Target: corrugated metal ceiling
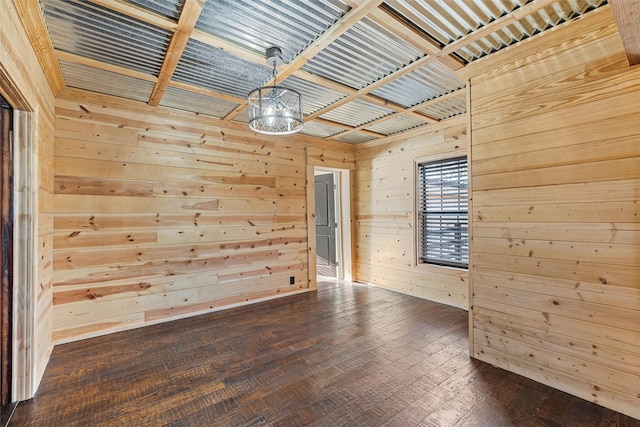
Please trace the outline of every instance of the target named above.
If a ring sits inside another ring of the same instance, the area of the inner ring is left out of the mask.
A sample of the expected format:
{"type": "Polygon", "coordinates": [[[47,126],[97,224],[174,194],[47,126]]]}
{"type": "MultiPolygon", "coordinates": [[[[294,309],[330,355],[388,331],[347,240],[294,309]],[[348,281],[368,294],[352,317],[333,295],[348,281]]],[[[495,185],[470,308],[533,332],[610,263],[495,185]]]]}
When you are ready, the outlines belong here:
{"type": "Polygon", "coordinates": [[[466,112],[466,97],[464,92],[458,92],[455,97],[448,97],[440,102],[434,103],[424,107],[425,108],[418,108],[416,111],[430,117],[440,120],[444,120],[444,119],[457,116],[466,112]]]}
{"type": "Polygon", "coordinates": [[[226,100],[216,98],[202,94],[192,92],[173,87],[169,87],[166,92],[159,105],[182,110],[190,111],[219,118],[223,118],[239,105],[226,100]]]}
{"type": "Polygon", "coordinates": [[[305,124],[304,130],[305,134],[306,134],[322,138],[326,138],[335,135],[344,131],[345,130],[341,127],[323,122],[315,121],[310,121],[305,124]]]}
{"type": "Polygon", "coordinates": [[[281,46],[285,61],[290,61],[314,40],[342,17],[350,9],[347,4],[338,0],[324,1],[302,1],[298,0],[285,2],[276,0],[250,1],[235,0],[207,0],[197,23],[196,28],[261,54],[270,46],[281,46]]]}
{"type": "Polygon", "coordinates": [[[44,12],[51,39],[55,49],[71,53],[80,57],[92,59],[107,64],[112,64],[136,71],[156,76],[160,70],[171,36],[171,32],[151,25],[102,6],[79,0],[48,0],[42,2],[44,12]]]}
{"type": "Polygon", "coordinates": [[[304,103],[303,107],[305,115],[311,114],[333,103],[346,96],[344,93],[330,89],[315,83],[306,81],[300,78],[292,76],[281,82],[282,85],[296,90],[302,94],[304,98],[304,103]]]}
{"type": "Polygon", "coordinates": [[[357,99],[342,105],[322,115],[321,118],[339,123],[343,123],[351,126],[356,127],[393,113],[393,110],[380,106],[375,105],[362,100],[357,99]]]}
{"type": "Polygon", "coordinates": [[[367,130],[387,135],[391,135],[426,125],[430,122],[408,115],[397,115],[392,118],[366,127],[367,130]]]}
{"type": "Polygon", "coordinates": [[[368,19],[364,18],[317,55],[306,63],[303,69],[312,73],[357,89],[360,89],[390,73],[405,66],[424,55],[419,49],[368,19]]]}
{"type": "Polygon", "coordinates": [[[380,97],[394,102],[405,107],[409,107],[451,92],[464,87],[465,83],[443,65],[437,61],[435,61],[398,78],[387,84],[371,92],[373,94],[380,97]]]}
{"type": "Polygon", "coordinates": [[[143,8],[147,9],[164,17],[177,21],[183,6],[185,0],[131,0],[129,1],[143,8]]]}
{"type": "Polygon", "coordinates": [[[251,90],[260,85],[271,76],[271,69],[264,64],[257,64],[191,38],[188,43],[173,76],[175,80],[199,87],[234,96],[244,98],[251,90]]]}
{"type": "Polygon", "coordinates": [[[71,87],[111,95],[143,102],[146,102],[149,98],[153,89],[153,83],[132,77],[64,60],[60,60],[60,65],[65,78],[66,84],[71,87]]]}
{"type": "MultiPolygon", "coordinates": [[[[159,105],[208,115],[222,120],[247,123],[245,96],[253,89],[270,80],[271,72],[264,59],[264,48],[274,45],[281,46],[286,63],[278,69],[284,77],[277,81],[302,93],[306,120],[304,134],[353,144],[375,140],[464,114],[466,110],[465,85],[460,71],[468,63],[579,17],[606,4],[606,0],[559,0],[551,3],[544,0],[386,0],[382,2],[345,0],[308,1],[302,0],[206,0],[198,16],[192,17],[191,36],[183,51],[172,53],[180,58],[174,69],[168,70],[172,80],[160,92],[159,105]]],[[[40,0],[42,12],[67,86],[149,103],[160,72],[165,73],[167,49],[181,18],[185,3],[203,4],[202,0],[40,0]]]]}

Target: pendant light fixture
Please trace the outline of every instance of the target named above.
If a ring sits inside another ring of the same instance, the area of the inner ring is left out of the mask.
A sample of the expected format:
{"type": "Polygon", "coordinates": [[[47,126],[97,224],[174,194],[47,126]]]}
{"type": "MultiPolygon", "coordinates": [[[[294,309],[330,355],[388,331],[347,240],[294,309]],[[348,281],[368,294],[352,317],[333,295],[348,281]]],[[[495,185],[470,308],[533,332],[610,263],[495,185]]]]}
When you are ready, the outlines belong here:
{"type": "Polygon", "coordinates": [[[303,127],[303,115],[301,94],[295,90],[281,86],[276,85],[276,67],[283,63],[282,52],[279,47],[268,47],[266,51],[266,62],[273,67],[273,86],[263,86],[253,90],[248,95],[248,105],[249,127],[256,132],[273,135],[281,135],[290,134],[300,131],[303,127]]]}

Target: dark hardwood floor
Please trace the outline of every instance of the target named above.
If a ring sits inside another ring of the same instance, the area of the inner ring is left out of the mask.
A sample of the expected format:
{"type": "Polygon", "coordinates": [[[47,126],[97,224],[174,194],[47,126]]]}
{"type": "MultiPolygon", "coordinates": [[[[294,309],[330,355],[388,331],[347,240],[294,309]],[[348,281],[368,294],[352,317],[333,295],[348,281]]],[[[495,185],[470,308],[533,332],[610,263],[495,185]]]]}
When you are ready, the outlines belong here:
{"type": "Polygon", "coordinates": [[[315,292],[119,333],[56,347],[36,397],[19,404],[9,426],[360,426],[640,426],[639,421],[473,359],[468,358],[467,312],[367,285],[322,283],[315,292]]]}

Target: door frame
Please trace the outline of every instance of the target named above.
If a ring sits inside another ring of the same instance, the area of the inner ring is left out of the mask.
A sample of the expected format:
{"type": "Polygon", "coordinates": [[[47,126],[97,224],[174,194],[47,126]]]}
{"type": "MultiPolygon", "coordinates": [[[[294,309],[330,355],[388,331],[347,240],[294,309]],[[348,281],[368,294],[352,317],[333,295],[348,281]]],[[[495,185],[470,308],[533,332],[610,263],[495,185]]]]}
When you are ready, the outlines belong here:
{"type": "Polygon", "coordinates": [[[13,132],[13,108],[5,102],[5,97],[0,97],[0,114],[2,118],[0,122],[0,142],[2,154],[2,163],[0,184],[3,188],[0,192],[2,207],[1,211],[2,221],[2,240],[1,259],[3,272],[1,277],[2,295],[0,299],[2,321],[0,322],[2,339],[0,347],[0,408],[3,415],[10,409],[12,402],[12,367],[13,341],[12,334],[13,280],[13,217],[12,213],[13,207],[13,152],[12,148],[13,132]]]}
{"type": "Polygon", "coordinates": [[[34,396],[39,384],[36,342],[36,301],[38,277],[38,158],[35,110],[0,62],[0,92],[13,109],[13,170],[14,182],[13,195],[14,213],[13,260],[13,305],[12,328],[12,372],[11,401],[27,400],[34,396]]]}
{"type": "MultiPolygon", "coordinates": [[[[336,275],[337,278],[344,278],[341,242],[342,242],[341,230],[342,228],[341,207],[340,194],[341,194],[340,181],[340,173],[323,170],[322,168],[315,168],[314,173],[314,177],[316,177],[330,174],[332,176],[333,188],[330,190],[333,191],[333,220],[335,225],[334,234],[334,252],[336,275]]],[[[316,251],[317,247],[317,226],[316,228],[316,251]]],[[[316,188],[314,185],[314,191],[316,188]]]]}
{"type": "Polygon", "coordinates": [[[353,258],[354,251],[352,247],[355,241],[353,237],[352,216],[354,205],[351,188],[354,182],[354,173],[351,169],[334,168],[321,166],[307,165],[307,201],[308,253],[309,289],[313,290],[317,289],[316,243],[315,222],[315,187],[314,183],[316,172],[323,173],[334,173],[336,178],[336,185],[338,189],[339,196],[336,200],[336,206],[339,206],[339,214],[335,217],[340,227],[336,232],[337,258],[343,279],[347,281],[353,281],[355,273],[353,258]]]}

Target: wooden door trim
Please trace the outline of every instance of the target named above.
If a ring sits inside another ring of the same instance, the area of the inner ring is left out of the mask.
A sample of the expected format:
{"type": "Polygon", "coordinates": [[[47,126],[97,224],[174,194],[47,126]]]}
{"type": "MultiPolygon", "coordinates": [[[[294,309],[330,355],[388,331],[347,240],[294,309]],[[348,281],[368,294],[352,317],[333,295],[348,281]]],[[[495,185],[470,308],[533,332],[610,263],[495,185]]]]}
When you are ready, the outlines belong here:
{"type": "Polygon", "coordinates": [[[315,184],[314,166],[308,164],[308,149],[305,149],[306,175],[306,198],[307,220],[307,248],[308,262],[307,266],[308,270],[308,278],[309,290],[317,290],[317,279],[316,275],[317,269],[317,265],[316,258],[317,254],[315,245],[316,241],[315,199],[315,184]]]}
{"type": "Polygon", "coordinates": [[[13,297],[13,364],[12,400],[26,400],[33,397],[39,384],[39,374],[36,370],[37,365],[35,344],[36,334],[36,289],[38,276],[37,269],[38,253],[37,249],[38,175],[37,161],[38,157],[32,112],[14,110],[14,236],[13,241],[14,249],[13,272],[14,276],[13,297]]]}
{"type": "MultiPolygon", "coordinates": [[[[11,400],[17,401],[30,399],[34,396],[40,381],[42,373],[38,368],[44,369],[47,363],[44,359],[38,364],[36,345],[36,302],[38,278],[37,224],[38,218],[38,184],[37,115],[36,108],[28,99],[35,97],[35,92],[29,93],[23,91],[19,82],[15,81],[10,73],[0,62],[0,93],[13,108],[14,188],[14,228],[13,245],[15,249],[13,261],[12,375],[11,400]]],[[[51,352],[51,339],[47,345],[51,352]]]]}
{"type": "Polygon", "coordinates": [[[340,196],[342,235],[341,243],[343,252],[341,257],[344,279],[348,281],[356,280],[357,276],[355,258],[355,229],[354,225],[355,205],[355,170],[329,167],[319,165],[309,164],[307,153],[306,174],[307,227],[309,290],[317,290],[316,240],[315,217],[315,170],[326,172],[337,172],[339,176],[340,196]]]}

